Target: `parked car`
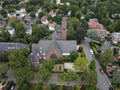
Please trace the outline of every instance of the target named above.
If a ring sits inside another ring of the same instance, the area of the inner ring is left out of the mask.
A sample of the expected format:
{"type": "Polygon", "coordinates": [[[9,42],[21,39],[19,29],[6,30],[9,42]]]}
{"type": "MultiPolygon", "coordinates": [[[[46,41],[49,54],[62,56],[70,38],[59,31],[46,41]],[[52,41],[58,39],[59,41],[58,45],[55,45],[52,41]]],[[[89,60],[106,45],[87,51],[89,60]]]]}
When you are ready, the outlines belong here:
{"type": "Polygon", "coordinates": [[[92,49],[90,49],[90,53],[93,55],[94,54],[92,49]]]}
{"type": "Polygon", "coordinates": [[[14,83],[9,90],[14,90],[15,89],[15,85],[17,84],[14,83]]]}
{"type": "Polygon", "coordinates": [[[101,74],[104,74],[104,72],[102,68],[99,69],[99,70],[101,74]]]}

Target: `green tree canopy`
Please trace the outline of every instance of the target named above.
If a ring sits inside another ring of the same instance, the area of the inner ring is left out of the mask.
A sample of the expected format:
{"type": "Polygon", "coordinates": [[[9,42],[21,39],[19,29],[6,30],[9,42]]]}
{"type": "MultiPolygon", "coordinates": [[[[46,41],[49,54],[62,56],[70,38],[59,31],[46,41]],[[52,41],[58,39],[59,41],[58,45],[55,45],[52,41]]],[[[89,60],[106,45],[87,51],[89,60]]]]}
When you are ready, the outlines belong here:
{"type": "Polygon", "coordinates": [[[88,73],[87,71],[83,77],[84,80],[91,85],[93,85],[93,86],[97,84],[97,75],[96,71],[91,70],[90,69],[88,73]]]}
{"type": "Polygon", "coordinates": [[[71,61],[73,61],[79,56],[77,51],[74,51],[70,53],[70,57],[71,61]]]}
{"type": "Polygon", "coordinates": [[[10,41],[10,35],[8,31],[7,30],[3,30],[5,31],[2,31],[1,36],[2,37],[2,41],[6,41],[4,42],[9,41],[10,41]]]}
{"type": "Polygon", "coordinates": [[[74,67],[75,69],[80,71],[81,72],[86,72],[88,69],[88,61],[86,57],[80,57],[76,59],[74,63],[74,67]]]}
{"type": "Polygon", "coordinates": [[[54,61],[50,60],[46,61],[44,61],[42,65],[43,68],[46,68],[50,71],[52,71],[54,67],[55,64],[54,61]]]}
{"type": "Polygon", "coordinates": [[[75,71],[70,70],[67,72],[65,72],[60,75],[59,80],[59,81],[63,82],[68,81],[69,82],[74,81],[79,79],[79,75],[78,77],[77,73],[73,72],[75,71]]]}
{"type": "Polygon", "coordinates": [[[112,79],[112,83],[116,84],[120,84],[120,71],[116,71],[113,75],[112,79]]]}
{"type": "Polygon", "coordinates": [[[100,58],[100,62],[104,65],[108,65],[106,64],[110,63],[114,61],[113,53],[110,47],[109,49],[105,50],[102,54],[100,58]]]}
{"type": "Polygon", "coordinates": [[[38,76],[37,75],[38,79],[39,79],[44,82],[48,81],[50,78],[51,74],[49,70],[47,68],[41,67],[39,71],[38,76]]]}
{"type": "Polygon", "coordinates": [[[93,70],[94,72],[96,68],[96,64],[95,60],[92,60],[89,65],[89,69],[93,70]]]}

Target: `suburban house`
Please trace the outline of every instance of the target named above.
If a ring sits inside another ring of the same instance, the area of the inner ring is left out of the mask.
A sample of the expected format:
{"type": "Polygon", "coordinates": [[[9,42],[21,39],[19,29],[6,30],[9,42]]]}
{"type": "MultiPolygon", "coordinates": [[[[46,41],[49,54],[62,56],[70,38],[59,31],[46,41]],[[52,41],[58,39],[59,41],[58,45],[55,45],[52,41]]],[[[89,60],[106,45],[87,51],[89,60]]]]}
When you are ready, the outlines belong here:
{"type": "Polygon", "coordinates": [[[50,31],[51,29],[51,31],[55,30],[56,23],[54,21],[53,23],[49,23],[48,26],[50,31]]]}
{"type": "Polygon", "coordinates": [[[10,43],[0,42],[0,52],[3,52],[15,50],[22,48],[24,48],[29,49],[29,45],[20,43],[16,43],[8,42],[10,43]]]}
{"type": "Polygon", "coordinates": [[[12,37],[14,34],[15,28],[9,26],[5,28],[9,33],[12,37]]]}
{"type": "Polygon", "coordinates": [[[48,25],[47,24],[49,23],[48,18],[47,16],[42,16],[41,19],[42,24],[48,25]]]}
{"type": "Polygon", "coordinates": [[[97,31],[98,37],[101,37],[99,38],[104,39],[107,35],[108,34],[110,33],[105,29],[105,27],[97,21],[99,20],[95,18],[92,19],[91,18],[88,22],[89,30],[93,30],[97,31]]]}
{"type": "Polygon", "coordinates": [[[25,23],[27,24],[24,24],[24,26],[26,30],[26,34],[27,34],[31,35],[32,33],[32,27],[29,23],[25,23]]]}
{"type": "Polygon", "coordinates": [[[72,51],[76,51],[77,49],[77,42],[74,40],[40,40],[38,44],[32,44],[32,51],[30,55],[31,61],[31,65],[34,66],[39,66],[42,62],[43,60],[47,60],[54,59],[64,56],[69,56],[72,51]]]}
{"type": "Polygon", "coordinates": [[[117,43],[120,42],[120,33],[119,32],[116,32],[112,33],[112,41],[113,43],[117,43]]]}
{"type": "Polygon", "coordinates": [[[20,10],[16,10],[16,15],[18,15],[22,17],[24,17],[26,15],[26,11],[25,8],[21,8],[20,10]]]}
{"type": "Polygon", "coordinates": [[[55,13],[52,9],[49,13],[50,16],[52,17],[56,16],[56,11],[55,13]]]}

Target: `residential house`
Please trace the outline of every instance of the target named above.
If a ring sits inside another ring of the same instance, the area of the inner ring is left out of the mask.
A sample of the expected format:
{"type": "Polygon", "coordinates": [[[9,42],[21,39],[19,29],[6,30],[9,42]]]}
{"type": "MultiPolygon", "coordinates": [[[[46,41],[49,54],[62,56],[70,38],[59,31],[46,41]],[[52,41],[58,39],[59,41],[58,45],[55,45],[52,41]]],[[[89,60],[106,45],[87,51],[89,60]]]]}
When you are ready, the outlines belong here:
{"type": "Polygon", "coordinates": [[[10,43],[0,42],[0,52],[3,52],[15,50],[22,48],[26,48],[29,49],[29,45],[20,43],[16,43],[8,42],[10,43]]]}
{"type": "Polygon", "coordinates": [[[26,30],[26,34],[27,34],[31,35],[32,33],[32,27],[29,23],[25,23],[27,24],[24,24],[24,26],[26,30]]]}
{"type": "Polygon", "coordinates": [[[5,28],[9,33],[12,37],[13,36],[15,31],[15,28],[9,26],[5,28]]]}
{"type": "Polygon", "coordinates": [[[119,32],[116,32],[112,33],[112,41],[113,43],[117,43],[120,42],[120,33],[119,32]]]}
{"type": "Polygon", "coordinates": [[[42,18],[41,16],[41,20],[42,24],[48,25],[47,24],[49,23],[48,18],[47,16],[43,16],[42,18]]]}
{"type": "Polygon", "coordinates": [[[55,30],[56,23],[54,21],[53,23],[49,23],[48,27],[50,28],[48,29],[52,31],[55,30]]]}
{"type": "Polygon", "coordinates": [[[25,8],[21,8],[20,10],[16,10],[16,15],[18,15],[22,17],[24,17],[26,15],[26,11],[25,8]]]}
{"type": "Polygon", "coordinates": [[[102,45],[100,49],[101,51],[102,52],[103,52],[108,49],[112,47],[112,45],[110,41],[105,41],[102,45]]]}
{"type": "Polygon", "coordinates": [[[67,34],[67,17],[63,17],[62,20],[61,24],[62,23],[61,25],[57,25],[56,28],[56,29],[52,35],[52,38],[58,40],[66,40],[67,34]]]}
{"type": "Polygon", "coordinates": [[[34,66],[39,66],[42,62],[44,60],[56,59],[63,56],[69,56],[72,51],[76,51],[77,49],[77,44],[76,40],[66,40],[68,41],[60,40],[40,40],[38,44],[32,44],[32,51],[30,55],[31,61],[31,65],[34,66]]]}
{"type": "Polygon", "coordinates": [[[16,17],[16,13],[12,12],[8,12],[7,15],[9,18],[12,18],[16,17]]]}
{"type": "Polygon", "coordinates": [[[97,21],[99,20],[95,18],[91,19],[90,19],[88,23],[89,29],[89,30],[93,30],[97,31],[98,37],[101,37],[99,38],[104,39],[107,35],[108,34],[110,33],[105,29],[105,27],[97,21]]]}
{"type": "Polygon", "coordinates": [[[49,13],[51,17],[55,17],[56,15],[56,11],[55,13],[52,9],[49,13]]]}

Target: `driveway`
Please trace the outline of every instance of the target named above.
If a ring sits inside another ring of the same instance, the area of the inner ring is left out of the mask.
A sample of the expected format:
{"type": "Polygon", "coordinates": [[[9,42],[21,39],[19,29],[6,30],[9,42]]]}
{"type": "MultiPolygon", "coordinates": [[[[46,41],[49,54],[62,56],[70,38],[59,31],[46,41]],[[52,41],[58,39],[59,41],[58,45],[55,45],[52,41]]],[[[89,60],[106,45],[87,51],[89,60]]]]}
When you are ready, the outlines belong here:
{"type": "Polygon", "coordinates": [[[92,57],[92,55],[90,53],[90,48],[89,43],[91,40],[90,39],[86,37],[84,41],[82,43],[83,49],[85,53],[86,54],[89,61],[90,62],[93,58],[95,60],[96,64],[96,69],[98,81],[97,86],[99,89],[100,90],[108,90],[108,88],[111,82],[110,81],[106,74],[101,74],[99,70],[99,68],[101,68],[100,64],[99,63],[96,59],[97,58],[92,57]]]}

